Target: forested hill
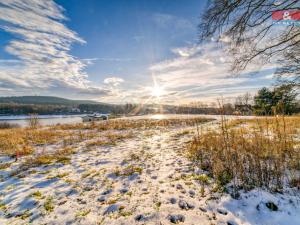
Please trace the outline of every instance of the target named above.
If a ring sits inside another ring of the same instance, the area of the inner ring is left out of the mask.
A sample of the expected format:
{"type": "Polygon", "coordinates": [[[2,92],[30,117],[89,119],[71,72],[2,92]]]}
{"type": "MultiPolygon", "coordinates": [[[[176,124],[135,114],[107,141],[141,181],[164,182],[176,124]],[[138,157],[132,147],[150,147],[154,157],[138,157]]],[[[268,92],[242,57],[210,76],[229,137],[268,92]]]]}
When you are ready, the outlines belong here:
{"type": "Polygon", "coordinates": [[[21,96],[17,97],[0,97],[0,115],[25,115],[34,113],[42,115],[53,114],[69,114],[92,113],[98,112],[99,113],[126,114],[132,114],[133,112],[136,114],[143,114],[156,113],[161,112],[160,108],[164,108],[163,113],[185,113],[194,114],[198,113],[211,114],[216,114],[217,110],[214,108],[198,108],[186,106],[159,105],[151,104],[147,104],[142,106],[137,104],[132,104],[128,103],[124,104],[112,104],[104,103],[88,100],[72,100],[58,97],[46,96],[21,96]]]}
{"type": "Polygon", "coordinates": [[[17,115],[30,114],[34,113],[42,115],[51,114],[67,114],[90,113],[97,112],[104,113],[108,113],[117,112],[123,109],[116,105],[104,103],[88,100],[72,100],[58,97],[46,96],[19,96],[17,97],[0,97],[0,115],[17,115]]]}
{"type": "Polygon", "coordinates": [[[0,97],[0,103],[7,103],[26,104],[37,104],[42,105],[40,104],[51,105],[70,105],[89,104],[105,104],[99,102],[88,100],[72,100],[58,97],[46,96],[16,96],[14,97],[0,97]]]}

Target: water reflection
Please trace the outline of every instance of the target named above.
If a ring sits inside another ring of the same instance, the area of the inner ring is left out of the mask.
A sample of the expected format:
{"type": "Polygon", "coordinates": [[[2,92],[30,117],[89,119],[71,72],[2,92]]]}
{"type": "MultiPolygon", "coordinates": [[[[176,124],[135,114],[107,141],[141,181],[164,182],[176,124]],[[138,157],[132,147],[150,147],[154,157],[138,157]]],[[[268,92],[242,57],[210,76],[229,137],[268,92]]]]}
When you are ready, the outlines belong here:
{"type": "MultiPolygon", "coordinates": [[[[39,116],[39,120],[40,124],[45,126],[46,125],[66,124],[78,123],[82,122],[80,115],[62,115],[58,116],[46,115],[42,115],[44,116],[39,116]]],[[[0,123],[3,122],[9,123],[12,124],[16,124],[22,127],[24,127],[28,126],[29,118],[31,117],[27,116],[0,116],[0,123]]]]}
{"type": "Polygon", "coordinates": [[[154,114],[156,115],[152,115],[151,114],[150,119],[157,119],[158,120],[167,118],[166,117],[166,115],[160,114],[154,114]]]}

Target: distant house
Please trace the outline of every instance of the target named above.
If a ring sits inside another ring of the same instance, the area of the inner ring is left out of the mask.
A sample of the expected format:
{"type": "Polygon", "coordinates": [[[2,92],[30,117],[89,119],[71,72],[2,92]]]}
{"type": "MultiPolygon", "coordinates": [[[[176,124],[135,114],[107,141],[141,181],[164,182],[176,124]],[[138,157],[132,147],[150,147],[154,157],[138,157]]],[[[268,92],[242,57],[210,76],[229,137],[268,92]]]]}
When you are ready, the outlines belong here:
{"type": "Polygon", "coordinates": [[[240,105],[235,105],[235,110],[234,114],[239,115],[244,115],[249,116],[247,115],[252,115],[253,112],[252,107],[250,104],[244,104],[240,105]]]}
{"type": "Polygon", "coordinates": [[[76,113],[80,113],[81,112],[79,108],[73,108],[72,107],[71,112],[76,113]]]}
{"type": "Polygon", "coordinates": [[[110,115],[107,114],[94,114],[90,115],[87,115],[82,117],[83,122],[90,122],[95,121],[108,120],[108,116],[110,115]]]}

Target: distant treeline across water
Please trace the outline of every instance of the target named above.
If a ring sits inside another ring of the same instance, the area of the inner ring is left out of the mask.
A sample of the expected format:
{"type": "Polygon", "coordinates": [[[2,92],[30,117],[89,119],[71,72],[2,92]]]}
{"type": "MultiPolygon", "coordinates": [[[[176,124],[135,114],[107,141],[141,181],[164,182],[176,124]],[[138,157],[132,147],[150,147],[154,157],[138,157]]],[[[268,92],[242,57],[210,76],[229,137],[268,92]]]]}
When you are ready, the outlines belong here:
{"type": "Polygon", "coordinates": [[[192,114],[217,114],[219,109],[210,107],[208,108],[199,108],[183,106],[159,105],[143,105],[143,106],[135,104],[114,105],[104,104],[90,104],[68,105],[39,104],[27,104],[5,103],[0,103],[0,115],[26,115],[30,114],[49,115],[57,115],[59,114],[64,115],[77,114],[98,112],[102,113],[121,114],[139,114],[162,113],[192,114]]]}

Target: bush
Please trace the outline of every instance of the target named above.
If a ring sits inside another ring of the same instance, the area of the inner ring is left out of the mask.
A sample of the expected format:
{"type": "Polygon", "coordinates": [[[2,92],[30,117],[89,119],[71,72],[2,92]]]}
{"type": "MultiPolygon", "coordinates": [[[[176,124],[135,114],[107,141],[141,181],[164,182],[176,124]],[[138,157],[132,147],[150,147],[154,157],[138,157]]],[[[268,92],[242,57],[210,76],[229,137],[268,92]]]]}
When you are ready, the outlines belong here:
{"type": "Polygon", "coordinates": [[[16,128],[20,127],[18,124],[14,124],[6,122],[0,122],[0,129],[5,129],[16,128]]]}
{"type": "Polygon", "coordinates": [[[30,118],[28,122],[29,127],[33,129],[36,129],[40,124],[40,122],[37,114],[32,114],[31,113],[30,118]]]}

